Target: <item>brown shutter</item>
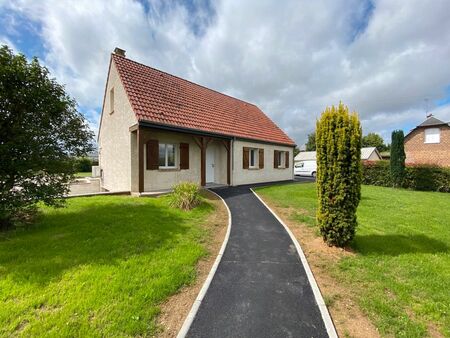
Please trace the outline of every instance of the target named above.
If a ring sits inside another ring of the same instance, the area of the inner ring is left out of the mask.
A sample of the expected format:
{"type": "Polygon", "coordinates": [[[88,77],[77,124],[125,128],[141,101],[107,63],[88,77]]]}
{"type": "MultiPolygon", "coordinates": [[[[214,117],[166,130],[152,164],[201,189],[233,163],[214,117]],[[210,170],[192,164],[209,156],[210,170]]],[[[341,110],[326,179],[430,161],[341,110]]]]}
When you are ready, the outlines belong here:
{"type": "Polygon", "coordinates": [[[274,150],[274,168],[278,168],[279,164],[278,163],[278,151],[276,150],[274,150]]]}
{"type": "Polygon", "coordinates": [[[180,169],[189,169],[189,144],[187,143],[180,143],[180,169]]]}
{"type": "Polygon", "coordinates": [[[289,151],[286,151],[285,154],[285,168],[289,168],[289,151]]]}
{"type": "Polygon", "coordinates": [[[249,148],[245,147],[243,147],[243,169],[249,169],[249,148]]]}
{"type": "Polygon", "coordinates": [[[264,168],[264,149],[259,149],[259,168],[262,169],[264,168]]]}
{"type": "Polygon", "coordinates": [[[149,140],[146,144],[146,154],[147,170],[155,170],[159,169],[159,144],[158,140],[149,140]]]}

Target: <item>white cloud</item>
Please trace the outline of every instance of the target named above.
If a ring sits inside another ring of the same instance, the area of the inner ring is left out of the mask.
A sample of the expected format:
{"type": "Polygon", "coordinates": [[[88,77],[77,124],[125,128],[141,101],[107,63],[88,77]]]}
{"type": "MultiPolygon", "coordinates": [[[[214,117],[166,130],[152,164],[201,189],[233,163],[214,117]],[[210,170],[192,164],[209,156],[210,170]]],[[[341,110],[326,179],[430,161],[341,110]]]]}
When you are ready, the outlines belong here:
{"type": "MultiPolygon", "coordinates": [[[[284,1],[280,4],[269,0],[241,1],[223,1],[215,3],[214,14],[200,6],[207,1],[194,1],[195,11],[178,2],[150,1],[144,6],[139,2],[128,0],[63,2],[55,0],[40,1],[22,0],[7,5],[14,11],[39,24],[45,51],[45,62],[59,80],[67,84],[67,88],[83,107],[91,110],[101,104],[110,53],[116,45],[126,49],[128,57],[257,104],[299,143],[305,142],[307,133],[314,129],[316,118],[326,106],[342,101],[360,114],[365,132],[378,131],[388,140],[392,129],[412,127],[424,118],[424,99],[435,100],[445,98],[450,84],[450,22],[446,17],[450,10],[450,1],[434,0],[432,7],[428,1],[412,0],[397,1],[379,0],[372,5],[367,1],[284,1]]],[[[450,120],[450,105],[434,109],[438,118],[450,120]]],[[[89,113],[92,121],[98,118],[89,113]]]]}

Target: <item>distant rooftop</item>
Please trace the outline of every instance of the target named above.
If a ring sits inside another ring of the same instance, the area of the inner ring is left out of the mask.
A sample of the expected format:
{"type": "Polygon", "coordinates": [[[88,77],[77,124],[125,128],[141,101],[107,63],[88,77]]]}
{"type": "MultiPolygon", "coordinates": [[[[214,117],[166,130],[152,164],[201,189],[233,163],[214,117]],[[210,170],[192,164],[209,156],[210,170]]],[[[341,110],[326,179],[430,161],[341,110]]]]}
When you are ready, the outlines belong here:
{"type": "MultiPolygon", "coordinates": [[[[298,153],[294,160],[297,161],[311,161],[311,160],[315,161],[316,159],[316,151],[303,151],[299,153],[298,153]]],[[[381,159],[381,156],[376,148],[377,147],[365,147],[361,148],[361,159],[364,160],[368,160],[373,152],[376,152],[379,156],[381,159]]]]}
{"type": "Polygon", "coordinates": [[[447,123],[442,121],[436,118],[432,115],[430,115],[426,120],[419,125],[417,126],[420,127],[424,127],[433,126],[449,124],[447,123]]]}

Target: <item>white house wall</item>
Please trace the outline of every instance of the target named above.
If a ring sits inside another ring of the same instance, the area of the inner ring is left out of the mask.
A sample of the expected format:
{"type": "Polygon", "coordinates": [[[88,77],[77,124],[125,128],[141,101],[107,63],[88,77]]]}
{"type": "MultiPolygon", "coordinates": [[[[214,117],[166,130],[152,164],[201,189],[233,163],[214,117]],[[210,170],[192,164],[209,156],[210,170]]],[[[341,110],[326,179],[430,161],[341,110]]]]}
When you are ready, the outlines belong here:
{"type": "MultiPolygon", "coordinates": [[[[176,145],[176,157],[175,161],[176,165],[176,169],[169,169],[147,170],[146,165],[146,150],[144,145],[144,191],[149,192],[170,189],[177,183],[185,181],[196,183],[200,185],[201,181],[201,152],[192,135],[174,132],[153,130],[143,132],[145,140],[154,139],[159,141],[159,143],[167,143],[176,145]],[[180,158],[179,147],[180,143],[189,143],[189,169],[179,170],[179,164],[180,158]]],[[[215,183],[226,184],[226,149],[219,141],[213,140],[207,146],[215,148],[215,183]]]]}
{"type": "Polygon", "coordinates": [[[232,185],[238,185],[258,183],[277,181],[290,180],[294,179],[293,170],[293,147],[283,146],[261,143],[238,140],[233,142],[233,154],[232,185]],[[244,147],[264,149],[264,169],[243,169],[243,149],[244,147]],[[274,168],[274,150],[283,151],[289,151],[289,167],[281,169],[279,168],[274,168]]]}
{"type": "Polygon", "coordinates": [[[101,122],[101,127],[99,133],[99,164],[103,174],[102,187],[110,191],[130,191],[131,187],[131,140],[129,127],[137,123],[137,121],[117,72],[115,65],[112,63],[108,79],[101,122]],[[114,87],[114,113],[110,114],[110,89],[114,87]]]}

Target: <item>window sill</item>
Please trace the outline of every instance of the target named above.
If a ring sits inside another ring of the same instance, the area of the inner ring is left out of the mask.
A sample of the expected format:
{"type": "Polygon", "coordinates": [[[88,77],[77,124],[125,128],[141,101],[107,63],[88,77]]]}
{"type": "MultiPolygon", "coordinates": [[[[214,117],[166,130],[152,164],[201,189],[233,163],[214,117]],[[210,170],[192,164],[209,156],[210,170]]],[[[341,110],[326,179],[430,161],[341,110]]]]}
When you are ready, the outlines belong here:
{"type": "Polygon", "coordinates": [[[175,167],[171,168],[169,167],[167,168],[161,167],[157,170],[160,172],[171,172],[180,171],[180,169],[175,167]]]}
{"type": "Polygon", "coordinates": [[[440,144],[440,142],[424,142],[424,144],[440,144]]]}
{"type": "Polygon", "coordinates": [[[260,168],[258,167],[249,167],[248,170],[260,170],[260,168]]]}
{"type": "Polygon", "coordinates": [[[287,169],[287,167],[276,167],[278,168],[274,168],[277,169],[287,169]]]}

